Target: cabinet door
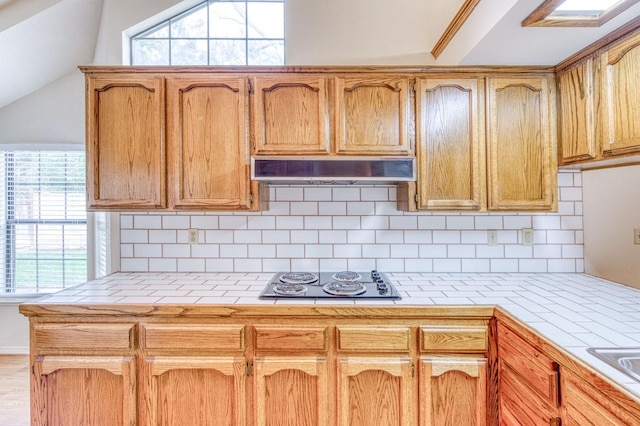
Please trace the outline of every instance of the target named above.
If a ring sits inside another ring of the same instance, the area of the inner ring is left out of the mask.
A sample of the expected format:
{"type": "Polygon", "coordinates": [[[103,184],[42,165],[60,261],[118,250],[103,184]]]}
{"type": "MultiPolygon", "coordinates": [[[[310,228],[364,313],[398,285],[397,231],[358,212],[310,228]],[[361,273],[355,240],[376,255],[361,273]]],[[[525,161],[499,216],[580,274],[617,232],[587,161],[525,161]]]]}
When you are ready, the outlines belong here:
{"type": "Polygon", "coordinates": [[[168,82],[168,155],[170,167],[169,180],[169,204],[176,209],[247,210],[251,208],[251,199],[248,142],[248,96],[246,79],[230,77],[169,77],[168,82]]]}
{"type": "Polygon", "coordinates": [[[89,210],[127,209],[145,209],[166,208],[166,179],[164,122],[164,79],[159,76],[93,76],[87,76],[86,111],[87,190],[89,210]]]}
{"type": "Polygon", "coordinates": [[[417,424],[413,371],[413,365],[409,357],[385,356],[377,357],[342,357],[338,358],[337,395],[338,418],[337,424],[341,426],[368,426],[372,425],[399,426],[411,426],[417,424]]]}
{"type": "Polygon", "coordinates": [[[252,78],[253,92],[252,101],[253,135],[254,150],[256,155],[297,154],[328,154],[330,149],[329,113],[326,77],[293,75],[277,75],[252,78]]]}
{"type": "Polygon", "coordinates": [[[257,426],[317,426],[330,424],[330,407],[334,406],[333,401],[334,393],[328,391],[328,364],[326,358],[310,356],[292,357],[280,357],[272,356],[256,358],[254,363],[255,369],[255,417],[257,426]]]}
{"type": "Polygon", "coordinates": [[[418,168],[418,209],[435,210],[441,209],[454,210],[480,210],[486,208],[485,195],[484,115],[483,79],[418,79],[417,84],[416,115],[417,139],[416,153],[418,168]]]}
{"type": "Polygon", "coordinates": [[[557,156],[552,117],[555,117],[552,102],[553,85],[550,78],[495,78],[488,81],[488,206],[488,210],[528,210],[549,211],[557,209],[557,156]]]}
{"type": "Polygon", "coordinates": [[[486,358],[467,358],[451,356],[444,357],[422,357],[420,363],[420,426],[461,426],[465,425],[474,426],[485,425],[487,420],[486,369],[486,358]]]}
{"type": "Polygon", "coordinates": [[[640,151],[640,102],[638,96],[640,92],[640,32],[611,47],[601,57],[601,77],[602,95],[601,104],[602,110],[599,115],[602,132],[602,147],[604,155],[640,151]]]}
{"type": "Polygon", "coordinates": [[[246,363],[244,357],[183,357],[166,356],[148,358],[143,364],[140,395],[141,415],[140,424],[149,425],[185,426],[196,425],[214,425],[241,426],[246,425],[246,401],[245,378],[246,363]]]}
{"type": "Polygon", "coordinates": [[[577,66],[558,75],[559,99],[560,110],[559,114],[560,128],[561,156],[563,163],[569,163],[574,161],[594,159],[597,154],[596,138],[595,105],[596,90],[594,86],[597,82],[596,73],[597,67],[593,58],[589,58],[577,66]]]}
{"type": "Polygon", "coordinates": [[[32,402],[31,417],[33,425],[90,425],[94,426],[136,425],[136,407],[135,362],[133,357],[111,356],[44,356],[35,358],[32,371],[32,402]]]}
{"type": "Polygon", "coordinates": [[[410,144],[408,115],[410,110],[409,79],[398,77],[362,77],[336,78],[336,110],[335,115],[336,147],[335,151],[339,154],[405,155],[413,152],[410,144]]]}

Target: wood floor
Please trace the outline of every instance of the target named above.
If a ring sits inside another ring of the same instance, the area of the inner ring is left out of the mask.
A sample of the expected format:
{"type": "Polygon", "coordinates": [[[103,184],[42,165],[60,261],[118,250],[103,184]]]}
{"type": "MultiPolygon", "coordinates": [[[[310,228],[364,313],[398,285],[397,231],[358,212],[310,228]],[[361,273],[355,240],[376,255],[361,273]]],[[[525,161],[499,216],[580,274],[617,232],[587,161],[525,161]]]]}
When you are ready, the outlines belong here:
{"type": "Polygon", "coordinates": [[[5,426],[29,426],[29,363],[27,355],[0,355],[0,425],[5,426]]]}

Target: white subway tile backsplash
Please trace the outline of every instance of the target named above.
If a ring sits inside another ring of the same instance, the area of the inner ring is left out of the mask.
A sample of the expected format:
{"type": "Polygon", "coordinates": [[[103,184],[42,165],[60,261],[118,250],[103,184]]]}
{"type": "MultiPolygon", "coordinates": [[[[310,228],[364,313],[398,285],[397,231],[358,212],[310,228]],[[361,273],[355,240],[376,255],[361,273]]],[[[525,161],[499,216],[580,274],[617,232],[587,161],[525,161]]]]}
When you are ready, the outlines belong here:
{"type": "Polygon", "coordinates": [[[318,215],[318,202],[304,202],[299,202],[291,203],[291,207],[290,209],[292,215],[318,215]]]}
{"type": "Polygon", "coordinates": [[[148,230],[149,236],[149,243],[177,243],[177,236],[178,230],[172,229],[166,230],[148,230]]]}
{"type": "Polygon", "coordinates": [[[581,175],[575,171],[559,172],[559,194],[558,213],[510,213],[402,212],[397,210],[395,200],[396,188],[391,186],[273,186],[269,189],[271,197],[269,211],[253,213],[232,212],[164,213],[122,213],[120,217],[121,246],[121,271],[177,272],[182,271],[219,272],[262,272],[271,273],[283,270],[366,270],[375,268],[391,272],[447,272],[451,273],[484,272],[584,272],[581,175]],[[534,247],[521,245],[521,233],[522,228],[534,228],[534,247]],[[200,228],[200,244],[188,245],[187,228],[200,228]],[[488,229],[498,230],[498,246],[487,246],[488,229]]]}
{"type": "Polygon", "coordinates": [[[156,216],[145,215],[141,216],[133,216],[133,229],[162,229],[163,227],[162,216],[156,216]]]}
{"type": "MultiPolygon", "coordinates": [[[[336,230],[338,231],[330,230],[318,230],[319,239],[319,243],[324,244],[343,244],[348,242],[347,235],[347,231],[343,230],[336,230]]],[[[375,236],[373,233],[373,240],[375,236]]]]}
{"type": "MultiPolygon", "coordinates": [[[[189,229],[191,225],[190,216],[162,216],[162,229],[189,229]]],[[[150,215],[149,218],[153,218],[150,215]]]]}

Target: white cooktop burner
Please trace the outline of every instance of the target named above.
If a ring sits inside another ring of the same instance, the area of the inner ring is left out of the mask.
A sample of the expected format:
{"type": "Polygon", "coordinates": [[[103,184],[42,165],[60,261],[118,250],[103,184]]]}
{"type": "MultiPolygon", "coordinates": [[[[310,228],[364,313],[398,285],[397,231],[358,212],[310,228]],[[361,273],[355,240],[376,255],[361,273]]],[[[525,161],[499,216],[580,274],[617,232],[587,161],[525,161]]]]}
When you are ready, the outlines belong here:
{"type": "Polygon", "coordinates": [[[284,283],[295,284],[307,284],[312,283],[318,280],[318,275],[314,273],[304,272],[292,272],[288,273],[285,273],[280,276],[280,281],[284,283]]]}
{"type": "Polygon", "coordinates": [[[342,271],[336,273],[332,275],[332,278],[336,281],[357,281],[361,279],[362,277],[359,273],[351,271],[342,271]]]}
{"type": "Polygon", "coordinates": [[[334,282],[323,285],[323,290],[328,293],[332,295],[339,296],[352,296],[364,293],[367,290],[364,284],[358,282],[350,281],[344,281],[340,282],[334,282]]]}

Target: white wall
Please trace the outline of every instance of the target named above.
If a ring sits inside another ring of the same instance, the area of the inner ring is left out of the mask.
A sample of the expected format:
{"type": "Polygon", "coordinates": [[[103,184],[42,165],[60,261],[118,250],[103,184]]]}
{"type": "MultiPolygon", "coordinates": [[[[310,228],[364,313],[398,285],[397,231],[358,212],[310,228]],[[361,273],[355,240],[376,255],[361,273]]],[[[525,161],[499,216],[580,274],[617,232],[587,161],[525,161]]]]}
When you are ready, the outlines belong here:
{"type": "Polygon", "coordinates": [[[634,245],[633,228],[640,228],[640,165],[596,170],[583,172],[585,266],[586,273],[638,288],[640,288],[640,245],[634,245]]]}
{"type": "Polygon", "coordinates": [[[28,319],[19,313],[17,303],[2,303],[0,306],[0,337],[0,355],[5,354],[27,354],[29,347],[29,332],[28,319]]]}

